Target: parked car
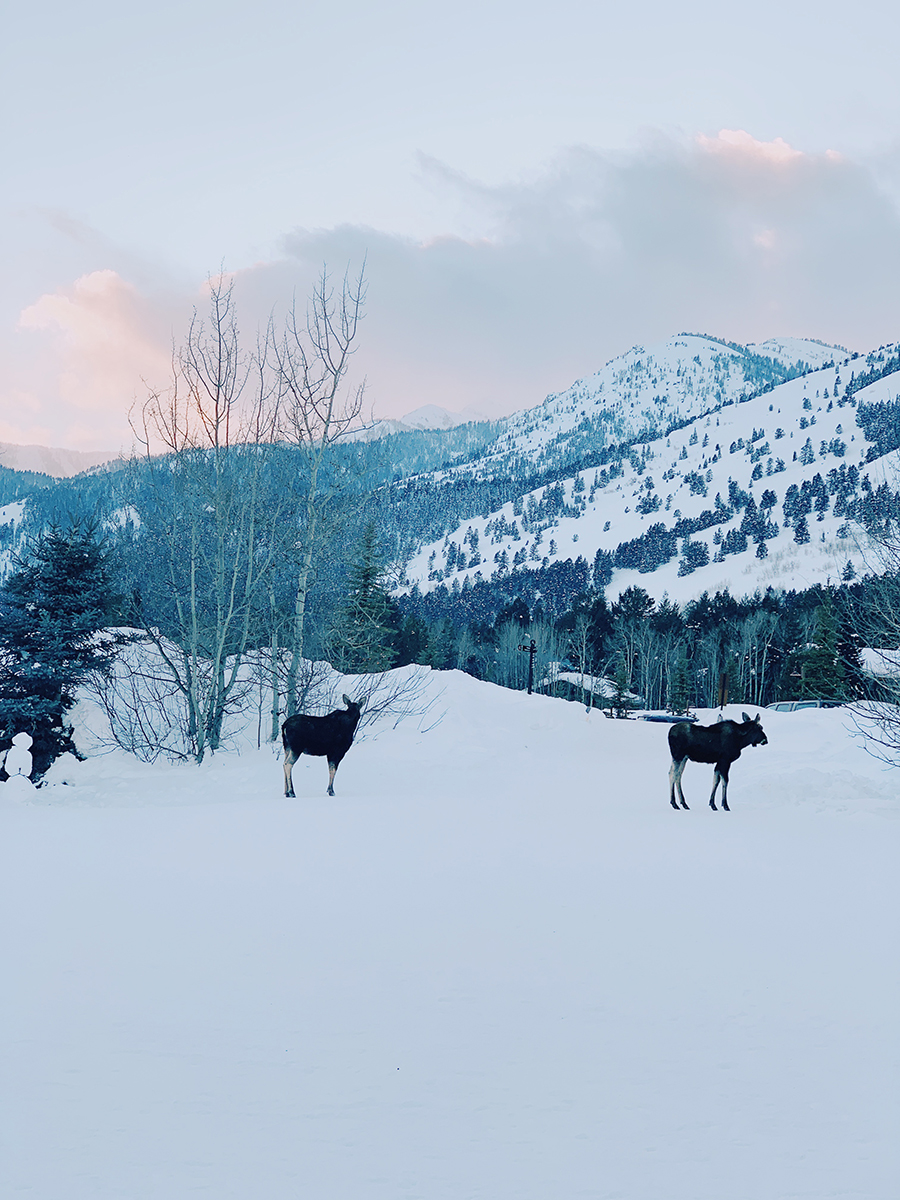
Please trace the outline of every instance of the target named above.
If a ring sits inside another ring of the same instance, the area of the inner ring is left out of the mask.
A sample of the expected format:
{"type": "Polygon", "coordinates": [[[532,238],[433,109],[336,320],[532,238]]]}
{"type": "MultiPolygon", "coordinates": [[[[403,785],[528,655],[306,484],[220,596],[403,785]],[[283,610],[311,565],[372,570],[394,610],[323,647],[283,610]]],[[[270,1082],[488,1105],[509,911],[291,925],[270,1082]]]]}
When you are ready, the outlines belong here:
{"type": "Polygon", "coordinates": [[[697,716],[688,714],[676,715],[668,713],[654,713],[648,713],[640,714],[637,719],[651,722],[664,723],[668,723],[697,722],[697,716]]]}
{"type": "Polygon", "coordinates": [[[832,708],[841,706],[846,702],[836,699],[814,698],[806,698],[806,699],[777,702],[767,705],[767,709],[782,712],[791,712],[803,709],[818,708],[832,708]]]}

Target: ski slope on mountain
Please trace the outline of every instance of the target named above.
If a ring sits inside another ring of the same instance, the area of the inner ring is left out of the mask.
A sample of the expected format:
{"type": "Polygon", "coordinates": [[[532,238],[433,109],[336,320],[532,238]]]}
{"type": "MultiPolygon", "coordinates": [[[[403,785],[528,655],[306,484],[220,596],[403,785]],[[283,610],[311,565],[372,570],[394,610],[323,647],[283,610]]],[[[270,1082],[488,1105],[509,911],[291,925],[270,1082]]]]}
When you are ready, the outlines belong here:
{"type": "Polygon", "coordinates": [[[548,395],[542,403],[503,420],[494,453],[485,457],[488,465],[511,455],[525,456],[536,466],[546,467],[572,457],[580,444],[595,446],[631,440],[649,428],[690,419],[722,403],[754,393],[768,382],[780,382],[790,374],[824,365],[845,353],[822,343],[788,339],[743,347],[704,335],[682,334],[650,347],[637,346],[613,360],[592,376],[577,381],[562,393],[548,395]]]}
{"type": "MultiPolygon", "coordinates": [[[[866,553],[840,504],[830,502],[808,516],[809,539],[801,543],[784,507],[788,489],[808,486],[818,474],[827,490],[835,472],[856,471],[863,491],[885,482],[897,489],[897,453],[873,457],[872,444],[856,420],[857,406],[894,401],[900,393],[900,374],[891,374],[849,395],[848,384],[867,361],[847,359],[786,381],[736,404],[723,389],[713,393],[707,363],[690,361],[697,378],[706,377],[705,387],[684,382],[685,395],[703,414],[679,427],[635,444],[622,459],[622,474],[591,467],[531,491],[495,512],[475,516],[421,547],[406,566],[407,584],[425,592],[437,586],[460,587],[480,579],[501,579],[510,569],[533,568],[581,556],[591,565],[599,549],[608,554],[660,524],[672,531],[678,522],[727,505],[735,486],[760,505],[766,492],[775,497],[769,510],[772,527],[762,558],[751,540],[744,551],[724,553],[723,540],[741,529],[745,513],[741,506],[690,537],[704,545],[708,564],[686,572],[682,562],[683,536],[678,537],[679,552],[651,570],[616,568],[606,591],[612,598],[634,584],[680,603],[727,587],[738,597],[767,587],[800,589],[830,581],[866,572],[866,553]]],[[[617,360],[619,377],[616,407],[629,403],[622,360],[617,360]]],[[[684,417],[686,409],[670,398],[666,411],[684,417]]],[[[812,344],[822,355],[834,350],[812,344]]],[[[882,362],[894,348],[881,348],[882,362]]],[[[798,353],[799,346],[788,343],[789,354],[798,353]]]]}
{"type": "Polygon", "coordinates": [[[43,1200],[171,1200],[201,1193],[222,1200],[398,1200],[597,1198],[637,1200],[895,1200],[898,1174],[898,960],[892,940],[900,891],[897,780],[864,752],[843,709],[762,715],[770,745],[744,753],[731,772],[731,815],[707,809],[712,769],[689,765],[684,781],[690,813],[668,807],[666,726],[608,719],[567,702],[505,690],[458,673],[430,673],[426,685],[437,702],[426,718],[372,728],[344,759],[330,800],[323,760],[302,758],[293,771],[298,800],[283,800],[279,759],[248,730],[242,753],[223,753],[200,765],[143,765],[117,752],[59,764],[28,806],[0,800],[3,1093],[0,1192],[43,1200]]]}

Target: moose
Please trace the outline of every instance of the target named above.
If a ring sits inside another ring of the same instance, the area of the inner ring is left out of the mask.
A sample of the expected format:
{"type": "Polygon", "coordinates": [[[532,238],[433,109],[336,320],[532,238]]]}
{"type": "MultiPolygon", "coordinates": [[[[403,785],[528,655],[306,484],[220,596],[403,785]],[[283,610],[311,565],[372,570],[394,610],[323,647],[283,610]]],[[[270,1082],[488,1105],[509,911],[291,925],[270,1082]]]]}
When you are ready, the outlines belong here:
{"type": "Polygon", "coordinates": [[[295,797],[292,781],[292,768],[300,755],[326,756],[329,768],[328,796],[334,796],[333,783],[337,768],[351,746],[361,713],[361,705],[351,700],[347,695],[342,695],[346,707],[320,717],[304,715],[296,715],[288,718],[282,725],[282,738],[284,749],[284,761],[285,797],[291,798],[295,797]]]}
{"type": "Polygon", "coordinates": [[[721,807],[726,811],[730,811],[727,801],[727,790],[730,766],[747,746],[767,745],[767,738],[760,723],[760,714],[753,720],[744,712],[742,722],[721,719],[711,726],[698,726],[685,721],[672,725],[667,736],[673,762],[669,771],[670,803],[677,811],[676,790],[683,810],[688,808],[681,785],[681,778],[687,761],[715,764],[714,783],[709,803],[711,808],[717,811],[715,796],[720,780],[722,784],[721,807]]]}

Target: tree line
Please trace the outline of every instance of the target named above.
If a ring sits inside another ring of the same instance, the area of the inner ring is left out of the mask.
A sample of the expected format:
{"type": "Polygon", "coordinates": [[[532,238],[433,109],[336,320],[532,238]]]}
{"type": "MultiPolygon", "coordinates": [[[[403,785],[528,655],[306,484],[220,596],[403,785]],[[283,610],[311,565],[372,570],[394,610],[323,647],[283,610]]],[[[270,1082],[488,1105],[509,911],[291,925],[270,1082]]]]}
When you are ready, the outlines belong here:
{"type": "MultiPolygon", "coordinates": [[[[859,613],[885,611],[883,589],[875,606],[871,581],[739,600],[725,592],[679,607],[633,586],[610,604],[605,593],[615,556],[514,565],[498,579],[443,583],[431,591],[394,595],[405,515],[428,495],[406,484],[397,492],[397,469],[382,445],[346,441],[363,419],[364,386],[348,377],[366,296],[363,276],[334,285],[324,270],[303,314],[292,308],[279,325],[273,319],[249,348],[239,334],[231,285],[211,280],[208,313],[194,315],[166,389],[151,393],[132,415],[138,449],[126,464],[57,487],[42,478],[1,479],[9,494],[29,493],[36,502],[26,510],[27,542],[0,590],[0,752],[20,730],[32,733],[39,772],[60,753],[75,750],[68,718],[80,687],[92,686],[120,743],[142,754],[169,753],[199,760],[221,747],[228,715],[259,695],[261,736],[276,740],[282,719],[310,706],[326,662],[345,673],[376,674],[407,663],[457,669],[508,687],[525,687],[528,662],[522,646],[535,642],[538,687],[553,694],[608,699],[611,686],[620,710],[632,703],[675,711],[715,703],[725,685],[731,699],[762,705],[787,696],[854,697],[866,688],[857,648],[891,640],[892,626],[865,629],[859,613]],[[585,679],[611,681],[595,692],[585,679]]],[[[886,493],[856,494],[858,480],[843,466],[786,496],[784,519],[797,527],[832,498],[888,538],[899,517],[886,493]]],[[[709,514],[709,524],[742,507],[742,534],[764,544],[772,522],[765,495],[759,509],[735,485],[709,514]]],[[[542,505],[520,506],[515,519],[539,523],[567,500],[561,487],[548,481],[542,505]]],[[[646,546],[621,546],[616,556],[656,559],[673,548],[645,536],[646,546]]],[[[441,452],[441,441],[415,437],[407,449],[418,461],[441,452]]],[[[616,471],[619,458],[606,447],[604,471],[616,471]]],[[[693,526],[675,532],[688,541],[693,526]]]]}

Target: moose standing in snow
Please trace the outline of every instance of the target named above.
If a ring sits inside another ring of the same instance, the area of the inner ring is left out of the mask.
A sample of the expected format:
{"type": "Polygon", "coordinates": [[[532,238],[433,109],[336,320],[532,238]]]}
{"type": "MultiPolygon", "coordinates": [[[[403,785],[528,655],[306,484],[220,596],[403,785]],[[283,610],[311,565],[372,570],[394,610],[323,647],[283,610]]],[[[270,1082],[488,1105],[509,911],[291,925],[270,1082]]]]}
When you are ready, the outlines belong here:
{"type": "Polygon", "coordinates": [[[668,739],[672,762],[669,772],[671,806],[677,810],[676,789],[683,810],[688,808],[681,785],[681,778],[687,761],[715,764],[714,783],[709,803],[712,810],[717,810],[715,796],[720,780],[722,784],[722,808],[728,812],[727,791],[730,766],[747,746],[767,745],[767,738],[761,726],[759,714],[753,720],[744,712],[742,722],[721,719],[711,726],[700,726],[681,721],[669,729],[668,739]]]}
{"type": "Polygon", "coordinates": [[[321,717],[302,715],[290,716],[282,725],[282,737],[284,749],[284,763],[285,797],[295,797],[292,783],[292,767],[301,754],[327,757],[329,769],[328,795],[334,796],[333,783],[337,767],[351,746],[361,713],[361,705],[344,695],[345,708],[321,717]]]}

